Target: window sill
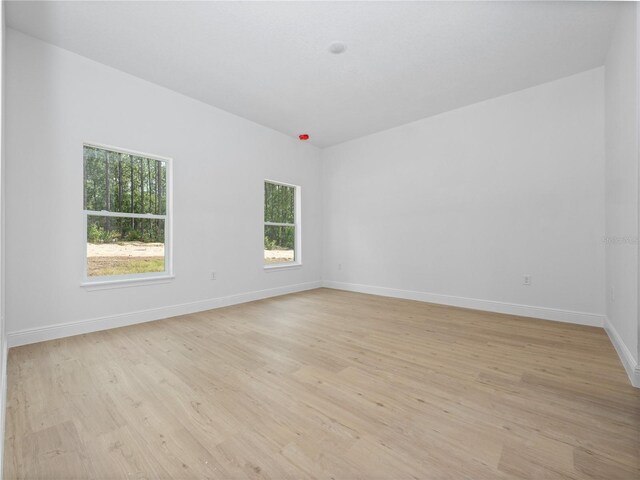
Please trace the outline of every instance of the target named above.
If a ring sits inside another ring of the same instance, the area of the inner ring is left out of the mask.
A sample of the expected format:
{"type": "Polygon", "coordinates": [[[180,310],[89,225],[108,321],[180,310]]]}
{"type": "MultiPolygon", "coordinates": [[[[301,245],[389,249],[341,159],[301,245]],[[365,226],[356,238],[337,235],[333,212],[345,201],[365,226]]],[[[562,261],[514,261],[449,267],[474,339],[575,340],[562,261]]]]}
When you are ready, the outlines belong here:
{"type": "Polygon", "coordinates": [[[299,263],[293,262],[291,263],[276,264],[268,265],[264,265],[263,267],[265,271],[274,271],[298,268],[302,266],[302,263],[299,263]]]}
{"type": "Polygon", "coordinates": [[[112,280],[90,281],[83,282],[80,286],[88,291],[105,290],[110,289],[125,288],[141,286],[154,285],[166,283],[170,283],[176,277],[173,275],[165,275],[163,276],[140,278],[133,278],[112,280]]]}

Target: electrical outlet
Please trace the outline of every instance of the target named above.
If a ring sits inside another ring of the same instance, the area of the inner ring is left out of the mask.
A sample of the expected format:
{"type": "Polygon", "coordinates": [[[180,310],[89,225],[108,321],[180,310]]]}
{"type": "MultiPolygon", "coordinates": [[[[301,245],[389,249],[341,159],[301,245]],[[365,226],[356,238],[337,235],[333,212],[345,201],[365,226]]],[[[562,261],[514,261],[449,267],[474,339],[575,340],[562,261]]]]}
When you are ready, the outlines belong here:
{"type": "Polygon", "coordinates": [[[342,270],[342,264],[340,263],[338,263],[337,268],[338,266],[338,270],[342,270]]]}
{"type": "Polygon", "coordinates": [[[528,286],[530,286],[532,282],[532,279],[530,274],[525,274],[523,278],[523,285],[528,286]]]}
{"type": "Polygon", "coordinates": [[[210,274],[210,280],[215,280],[217,279],[217,275],[215,271],[214,273],[213,270],[210,274]]]}

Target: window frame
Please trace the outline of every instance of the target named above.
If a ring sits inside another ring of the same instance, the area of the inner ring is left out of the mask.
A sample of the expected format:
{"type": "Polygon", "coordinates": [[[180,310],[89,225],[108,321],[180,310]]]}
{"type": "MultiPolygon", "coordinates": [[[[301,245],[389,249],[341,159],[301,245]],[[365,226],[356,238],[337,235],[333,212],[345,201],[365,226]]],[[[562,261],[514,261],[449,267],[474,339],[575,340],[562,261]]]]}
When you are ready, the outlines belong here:
{"type": "Polygon", "coordinates": [[[269,179],[264,179],[262,183],[262,224],[263,224],[261,241],[262,245],[262,257],[263,269],[266,271],[272,271],[298,267],[302,266],[302,237],[301,214],[301,200],[302,196],[301,191],[302,189],[300,185],[293,184],[269,179]],[[294,226],[294,261],[271,264],[264,264],[264,232],[265,226],[294,226]],[[265,205],[264,194],[266,182],[267,183],[294,188],[294,224],[274,222],[267,222],[264,218],[265,205]]]}
{"type": "Polygon", "coordinates": [[[81,200],[82,212],[83,269],[81,287],[99,287],[116,288],[120,286],[152,284],[158,282],[162,283],[175,278],[173,272],[173,257],[172,253],[173,233],[173,159],[168,157],[92,142],[82,142],[83,170],[84,168],[84,153],[85,147],[94,148],[165,162],[166,176],[166,202],[165,215],[149,214],[139,214],[119,212],[84,210],[84,195],[86,186],[84,182],[84,174],[82,181],[82,195],[81,200]],[[87,249],[87,229],[89,216],[132,218],[155,219],[164,220],[164,242],[165,270],[161,272],[151,272],[135,274],[89,277],[88,272],[87,249]]]}

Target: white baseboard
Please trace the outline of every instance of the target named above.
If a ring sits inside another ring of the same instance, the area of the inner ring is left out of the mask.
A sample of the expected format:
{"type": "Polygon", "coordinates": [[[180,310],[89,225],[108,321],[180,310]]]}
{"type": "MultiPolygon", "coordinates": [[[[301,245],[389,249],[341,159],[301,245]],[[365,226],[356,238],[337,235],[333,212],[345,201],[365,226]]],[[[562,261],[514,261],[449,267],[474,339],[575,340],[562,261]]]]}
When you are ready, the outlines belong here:
{"type": "MultiPolygon", "coordinates": [[[[332,281],[316,281],[250,292],[228,296],[128,313],[17,331],[8,333],[2,344],[2,370],[0,374],[0,401],[5,402],[7,385],[6,376],[7,349],[11,347],[141,323],[243,303],[322,287],[426,302],[480,310],[605,328],[634,386],[640,387],[640,367],[627,348],[616,331],[604,315],[484,300],[454,296],[332,281]]],[[[4,402],[0,407],[0,431],[4,431],[4,402]]],[[[4,437],[0,441],[0,469],[2,465],[2,450],[4,437]]]]}
{"type": "Polygon", "coordinates": [[[640,366],[631,353],[625,344],[615,328],[608,318],[606,318],[604,327],[626,371],[632,385],[636,387],[640,388],[640,366]]]}
{"type": "Polygon", "coordinates": [[[163,307],[78,321],[22,330],[7,333],[7,341],[8,347],[12,347],[103,330],[141,323],[238,304],[321,287],[321,280],[269,289],[248,292],[234,295],[163,307]]]}
{"type": "Polygon", "coordinates": [[[543,307],[539,307],[510,303],[447,295],[374,286],[330,281],[323,281],[323,287],[369,294],[399,298],[473,309],[556,321],[591,326],[604,327],[605,315],[543,307]]]}

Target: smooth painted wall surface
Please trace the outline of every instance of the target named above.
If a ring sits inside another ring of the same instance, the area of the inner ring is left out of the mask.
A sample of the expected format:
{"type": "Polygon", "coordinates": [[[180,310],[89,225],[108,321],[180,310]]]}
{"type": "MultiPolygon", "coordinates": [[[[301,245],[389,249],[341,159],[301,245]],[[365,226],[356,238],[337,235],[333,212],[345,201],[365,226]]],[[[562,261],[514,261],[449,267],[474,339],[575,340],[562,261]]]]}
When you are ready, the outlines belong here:
{"type": "Polygon", "coordinates": [[[5,19],[4,12],[5,4],[3,1],[0,5],[0,435],[3,435],[0,439],[0,476],[2,478],[4,453],[4,441],[7,388],[7,347],[5,329],[5,296],[4,287],[5,283],[4,272],[4,237],[5,233],[4,222],[5,215],[4,210],[5,177],[4,174],[4,109],[5,43],[5,19]]]}
{"type": "Polygon", "coordinates": [[[279,287],[321,281],[321,199],[319,150],[295,139],[9,29],[7,36],[6,121],[6,188],[6,220],[7,328],[9,332],[120,314],[279,287]],[[94,142],[173,158],[174,228],[173,239],[175,280],[170,283],[90,292],[81,287],[84,247],[82,224],[82,142],[94,142]],[[303,267],[269,272],[263,270],[263,180],[267,178],[302,186],[303,267]],[[217,281],[209,280],[211,270],[217,272],[217,281]]]}
{"type": "Polygon", "coordinates": [[[607,263],[606,272],[607,314],[609,321],[637,363],[638,359],[638,145],[638,90],[636,38],[636,4],[632,2],[620,6],[621,10],[612,37],[605,65],[606,155],[606,232],[607,240],[606,257],[607,263]]]}
{"type": "Polygon", "coordinates": [[[324,232],[324,258],[323,277],[324,281],[373,286],[603,315],[604,311],[604,141],[603,68],[596,69],[335,146],[323,150],[324,232]],[[523,275],[532,275],[532,285],[523,286],[523,275]]]}

